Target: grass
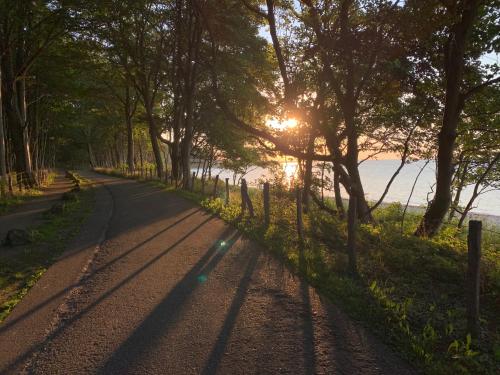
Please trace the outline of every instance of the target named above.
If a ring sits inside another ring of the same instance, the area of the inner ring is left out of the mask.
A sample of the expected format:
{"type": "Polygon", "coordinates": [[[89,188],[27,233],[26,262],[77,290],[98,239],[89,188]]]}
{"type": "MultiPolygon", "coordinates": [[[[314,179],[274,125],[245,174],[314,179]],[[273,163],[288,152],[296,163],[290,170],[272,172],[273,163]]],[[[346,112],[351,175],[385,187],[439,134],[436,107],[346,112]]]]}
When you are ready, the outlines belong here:
{"type": "MultiPolygon", "coordinates": [[[[17,190],[10,194],[5,197],[0,197],[0,215],[6,214],[18,205],[28,200],[41,196],[43,193],[37,187],[32,189],[25,189],[21,191],[17,190]]],[[[51,185],[54,180],[56,175],[53,173],[49,173],[47,179],[42,187],[51,185]]]]}
{"type": "Polygon", "coordinates": [[[54,263],[66,247],[68,243],[78,232],[83,221],[91,211],[93,204],[93,192],[86,181],[80,180],[82,190],[74,195],[74,199],[64,202],[64,208],[61,214],[56,215],[45,213],[45,222],[39,226],[30,230],[31,244],[5,249],[0,252],[0,322],[2,322],[27,293],[32,286],[37,282],[50,265],[54,263]]]}
{"type": "MultiPolygon", "coordinates": [[[[357,243],[359,278],[352,278],[347,274],[346,223],[314,207],[304,216],[305,230],[305,242],[298,241],[295,226],[296,215],[293,195],[278,181],[273,184],[271,200],[271,225],[264,228],[262,193],[256,189],[248,189],[256,211],[256,218],[241,217],[239,189],[231,186],[229,206],[224,205],[221,182],[218,196],[214,199],[200,194],[201,182],[196,180],[194,192],[181,191],[157,181],[154,183],[198,203],[234,226],[277,256],[330,300],[341,306],[352,317],[368,327],[403,356],[427,374],[497,374],[500,370],[500,344],[499,321],[500,279],[499,228],[486,227],[483,233],[481,273],[481,335],[479,343],[472,341],[466,329],[465,304],[465,284],[467,261],[466,229],[459,229],[450,224],[445,225],[439,235],[431,239],[416,238],[413,233],[420,219],[419,213],[406,213],[404,232],[401,232],[402,207],[398,204],[389,205],[375,211],[376,224],[360,225],[357,243]]],[[[213,192],[213,181],[206,185],[206,192],[213,192]]],[[[118,171],[107,171],[118,176],[118,171]]]]}

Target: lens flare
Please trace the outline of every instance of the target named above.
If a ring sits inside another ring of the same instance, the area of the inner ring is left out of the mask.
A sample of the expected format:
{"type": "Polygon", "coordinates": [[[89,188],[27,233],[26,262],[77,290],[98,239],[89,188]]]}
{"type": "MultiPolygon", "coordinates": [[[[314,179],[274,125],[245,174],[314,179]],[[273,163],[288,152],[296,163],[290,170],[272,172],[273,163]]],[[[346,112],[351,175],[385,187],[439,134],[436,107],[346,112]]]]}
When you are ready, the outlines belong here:
{"type": "Polygon", "coordinates": [[[268,126],[273,129],[281,131],[292,128],[296,127],[298,122],[295,118],[283,119],[271,118],[266,121],[267,126],[268,126]]]}

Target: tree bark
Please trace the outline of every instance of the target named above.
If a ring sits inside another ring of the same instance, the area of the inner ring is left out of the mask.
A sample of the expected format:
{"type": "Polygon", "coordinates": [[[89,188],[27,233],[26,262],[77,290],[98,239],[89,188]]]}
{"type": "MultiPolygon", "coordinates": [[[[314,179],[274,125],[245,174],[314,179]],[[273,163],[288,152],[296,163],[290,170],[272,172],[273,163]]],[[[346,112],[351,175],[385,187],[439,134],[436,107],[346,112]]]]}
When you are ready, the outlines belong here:
{"type": "Polygon", "coordinates": [[[9,132],[12,146],[11,149],[15,157],[14,169],[18,173],[24,172],[25,168],[25,155],[23,145],[23,127],[20,121],[22,119],[16,113],[17,98],[13,74],[10,63],[4,60],[4,87],[7,89],[4,91],[5,97],[4,101],[5,117],[9,132]]]}
{"type": "Polygon", "coordinates": [[[159,143],[157,137],[157,132],[156,123],[154,117],[153,108],[153,104],[149,100],[145,100],[145,105],[146,115],[148,123],[148,127],[153,153],[155,160],[157,175],[161,181],[162,177],[163,179],[164,169],[163,162],[160,149],[159,143]]]}
{"type": "Polygon", "coordinates": [[[448,221],[450,221],[454,218],[456,210],[459,206],[460,202],[461,194],[465,185],[465,179],[467,174],[468,168],[468,162],[466,161],[458,172],[459,174],[457,177],[458,183],[453,201],[452,205],[451,206],[449,214],[448,221]]]}
{"type": "Polygon", "coordinates": [[[338,170],[339,166],[335,163],[333,165],[333,169],[334,177],[333,175],[334,194],[336,206],[338,214],[341,219],[345,217],[345,210],[343,202],[341,195],[340,184],[340,174],[338,170]]]}
{"type": "Polygon", "coordinates": [[[127,83],[126,87],[124,108],[127,130],[127,163],[130,174],[131,172],[132,174],[135,168],[134,161],[134,148],[133,129],[133,125],[132,120],[133,114],[132,101],[130,95],[130,89],[127,83]]]}
{"type": "Polygon", "coordinates": [[[302,197],[303,209],[304,213],[307,213],[309,209],[310,199],[310,195],[312,183],[312,171],[313,165],[312,154],[314,150],[314,146],[315,138],[311,133],[307,151],[308,155],[312,155],[305,160],[304,181],[304,187],[302,191],[302,197]]]}
{"type": "Polygon", "coordinates": [[[2,74],[1,63],[0,66],[0,197],[6,197],[7,175],[6,158],[5,135],[5,131],[3,117],[2,86],[2,74]]]}

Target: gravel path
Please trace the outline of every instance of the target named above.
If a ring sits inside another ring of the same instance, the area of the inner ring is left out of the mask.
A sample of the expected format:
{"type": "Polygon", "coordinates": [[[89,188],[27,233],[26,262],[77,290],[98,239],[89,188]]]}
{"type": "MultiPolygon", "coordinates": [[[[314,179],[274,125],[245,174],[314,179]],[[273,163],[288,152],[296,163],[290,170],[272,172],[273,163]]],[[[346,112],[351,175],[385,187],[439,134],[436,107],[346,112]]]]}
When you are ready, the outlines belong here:
{"type": "Polygon", "coordinates": [[[107,226],[104,238],[85,245],[76,254],[87,253],[87,262],[73,262],[66,265],[67,272],[77,269],[67,286],[60,285],[58,297],[43,296],[34,288],[0,327],[0,347],[8,349],[9,341],[23,332],[23,322],[30,319],[39,320],[45,328],[45,338],[36,344],[24,339],[24,345],[0,355],[0,373],[73,374],[414,374],[411,368],[334,306],[326,302],[312,289],[228,225],[206,213],[188,201],[150,186],[132,181],[88,174],[105,185],[108,195],[102,194],[101,213],[94,215],[91,221],[100,224],[88,229],[84,237],[107,226]],[[36,308],[48,298],[60,299],[59,306],[51,311],[41,312],[36,308]],[[113,208],[109,221],[104,219],[103,204],[113,208]],[[50,319],[36,317],[50,313],[50,319]]]}

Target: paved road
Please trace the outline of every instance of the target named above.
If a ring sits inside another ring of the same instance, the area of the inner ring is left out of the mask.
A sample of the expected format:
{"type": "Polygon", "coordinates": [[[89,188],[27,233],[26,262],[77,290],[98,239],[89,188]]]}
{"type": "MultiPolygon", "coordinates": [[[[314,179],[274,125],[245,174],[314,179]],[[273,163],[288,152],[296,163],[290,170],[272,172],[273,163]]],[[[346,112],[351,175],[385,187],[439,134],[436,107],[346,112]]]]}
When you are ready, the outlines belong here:
{"type": "Polygon", "coordinates": [[[55,264],[0,327],[0,373],[69,374],[279,374],[413,374],[412,370],[383,345],[346,317],[340,310],[321,299],[314,291],[228,225],[206,213],[188,201],[153,187],[131,181],[93,175],[104,186],[97,189],[98,209],[83,229],[82,234],[59,262],[55,264]],[[57,280],[63,269],[65,281],[57,280]]]}
{"type": "Polygon", "coordinates": [[[60,199],[63,193],[70,190],[73,186],[71,181],[62,175],[58,174],[55,179],[53,184],[47,187],[41,189],[43,195],[32,199],[21,204],[10,212],[0,216],[0,242],[4,239],[7,233],[11,229],[25,229],[34,227],[42,223],[43,213],[52,207],[51,206],[60,199]]]}

